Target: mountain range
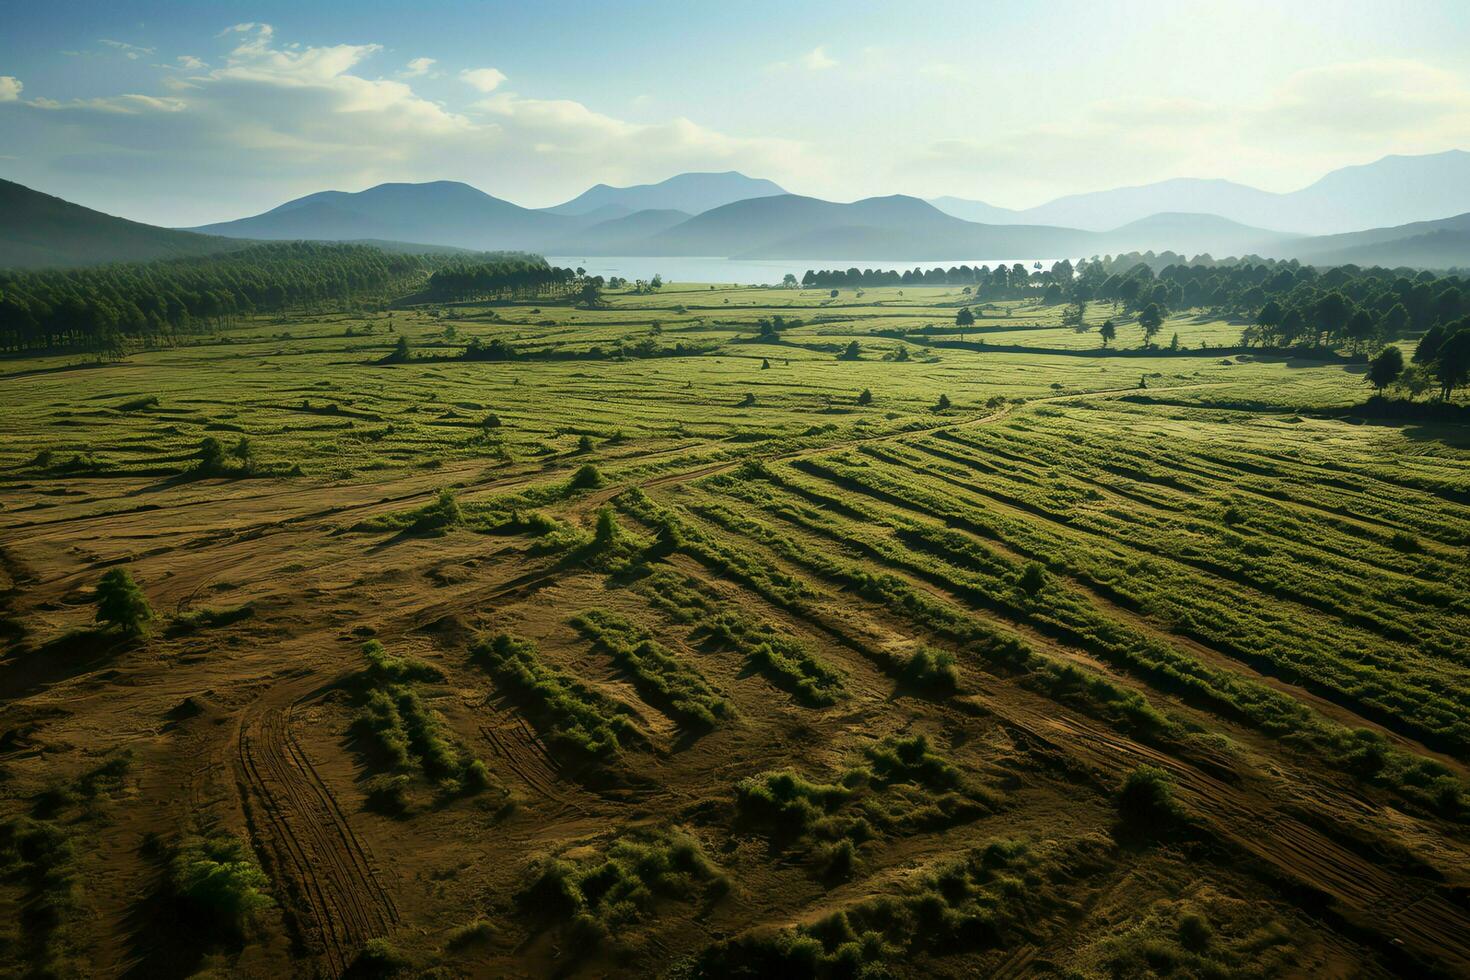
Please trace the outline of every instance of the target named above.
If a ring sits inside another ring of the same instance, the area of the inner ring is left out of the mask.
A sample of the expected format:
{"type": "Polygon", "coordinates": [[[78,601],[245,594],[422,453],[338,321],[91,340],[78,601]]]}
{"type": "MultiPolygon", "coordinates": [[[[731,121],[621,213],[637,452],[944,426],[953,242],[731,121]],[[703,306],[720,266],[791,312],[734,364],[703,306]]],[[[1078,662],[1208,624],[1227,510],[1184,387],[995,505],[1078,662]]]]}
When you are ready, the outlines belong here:
{"type": "Polygon", "coordinates": [[[1100,232],[1162,212],[1208,213],[1250,226],[1311,235],[1334,234],[1382,226],[1392,226],[1470,212],[1470,153],[1453,150],[1423,156],[1389,156],[1370,164],[1337,169],[1301,190],[1279,194],[1224,180],[1181,178],[1139,186],[1065,196],[1029,209],[1013,210],[955,197],[941,197],[930,201],[941,210],[967,220],[991,223],[1059,225],[1100,232]]]}
{"type": "Polygon", "coordinates": [[[528,250],[556,256],[693,256],[893,263],[1076,257],[1146,250],[1225,256],[1253,254],[1314,262],[1453,267],[1470,264],[1470,154],[1455,152],[1424,157],[1389,157],[1373,165],[1336,171],[1294,195],[1271,195],[1272,213],[1260,211],[1263,192],[1229,182],[1183,180],[1064,198],[1022,213],[949,198],[928,202],[901,194],[842,203],[788,193],[773,183],[734,173],[683,174],[661,183],[618,188],[601,184],[554,208],[528,209],[459,182],[388,183],[357,192],[327,191],[307,195],[251,217],[185,230],[162,229],[114,217],[0,181],[0,266],[54,266],[208,253],[253,240],[367,241],[398,249],[528,250]],[[1310,236],[1287,230],[1297,222],[1342,224],[1350,214],[1415,214],[1429,210],[1432,218],[1310,236]]]}

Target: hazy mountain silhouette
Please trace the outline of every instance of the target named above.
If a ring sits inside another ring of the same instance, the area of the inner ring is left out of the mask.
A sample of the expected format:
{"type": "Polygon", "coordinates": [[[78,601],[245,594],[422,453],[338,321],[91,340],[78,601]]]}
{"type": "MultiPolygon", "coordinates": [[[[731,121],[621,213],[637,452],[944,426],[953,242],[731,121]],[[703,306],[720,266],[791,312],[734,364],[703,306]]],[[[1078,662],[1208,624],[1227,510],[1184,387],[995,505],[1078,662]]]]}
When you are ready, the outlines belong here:
{"type": "Polygon", "coordinates": [[[1215,258],[1251,254],[1265,254],[1266,249],[1290,248],[1288,244],[1303,236],[1270,231],[1246,225],[1212,214],[1165,212],[1146,217],[1100,234],[1103,249],[1110,253],[1167,249],[1190,257],[1207,252],[1215,258]]]}
{"type": "Polygon", "coordinates": [[[424,242],[479,250],[537,248],[584,225],[581,219],[525,208],[494,197],[464,183],[449,181],[422,183],[386,183],[358,192],[324,191],[294,200],[259,215],[189,230],[251,239],[384,240],[424,242]]]}
{"type": "Polygon", "coordinates": [[[1015,223],[1058,225],[1104,231],[1162,212],[1208,213],[1248,225],[1286,232],[1326,234],[1440,218],[1470,210],[1470,153],[1453,149],[1444,153],[1416,156],[1388,156],[1373,163],[1335,170],[1300,191],[1278,194],[1223,180],[1187,178],[1063,197],[1036,207],[1011,212],[981,202],[955,198],[937,198],[933,203],[947,213],[971,220],[1004,220],[1015,223]]]}
{"type": "MultiPolygon", "coordinates": [[[[672,209],[647,209],[600,222],[580,230],[569,240],[554,244],[546,250],[552,255],[570,255],[575,253],[605,255],[629,254],[628,249],[637,247],[647,238],[683,223],[693,217],[688,212],[672,209]]],[[[592,214],[603,213],[603,208],[592,214]]]]}
{"type": "MultiPolygon", "coordinates": [[[[659,183],[620,187],[598,184],[569,201],[543,210],[555,214],[584,216],[596,209],[611,207],[622,208],[624,214],[645,210],[678,210],[693,215],[741,200],[785,194],[784,190],[772,181],[747,177],[737,171],[719,173],[682,173],[659,183]]],[[[616,215],[604,214],[608,219],[616,215]]]]}
{"type": "Polygon", "coordinates": [[[1391,268],[1401,266],[1442,269],[1453,268],[1470,268],[1470,212],[1449,218],[1299,240],[1274,251],[1262,252],[1267,255],[1293,257],[1315,264],[1354,264],[1364,266],[1379,265],[1391,268]]]}
{"type": "Polygon", "coordinates": [[[162,228],[108,215],[8,181],[0,180],[0,267],[48,267],[75,266],[123,261],[142,261],[214,253],[244,244],[216,237],[162,228]]]}

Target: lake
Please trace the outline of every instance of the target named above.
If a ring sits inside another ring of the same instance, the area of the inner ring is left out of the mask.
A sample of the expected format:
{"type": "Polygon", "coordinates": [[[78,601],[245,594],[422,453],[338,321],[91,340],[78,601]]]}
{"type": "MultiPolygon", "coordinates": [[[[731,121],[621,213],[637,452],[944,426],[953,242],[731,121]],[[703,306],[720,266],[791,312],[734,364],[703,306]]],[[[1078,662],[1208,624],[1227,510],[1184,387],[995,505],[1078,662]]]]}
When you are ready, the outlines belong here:
{"type": "Polygon", "coordinates": [[[767,259],[747,260],[712,257],[664,257],[620,256],[606,257],[546,256],[553,266],[568,268],[583,267],[589,274],[607,277],[618,276],[631,280],[650,279],[657,273],[667,282],[692,282],[722,284],[779,284],[788,272],[800,279],[807,270],[858,268],[862,269],[907,270],[918,267],[927,270],[937,267],[1012,265],[1019,261],[1030,270],[1034,262],[1041,262],[1043,268],[1050,268],[1057,258],[982,259],[962,258],[936,260],[888,259],[767,259]]]}

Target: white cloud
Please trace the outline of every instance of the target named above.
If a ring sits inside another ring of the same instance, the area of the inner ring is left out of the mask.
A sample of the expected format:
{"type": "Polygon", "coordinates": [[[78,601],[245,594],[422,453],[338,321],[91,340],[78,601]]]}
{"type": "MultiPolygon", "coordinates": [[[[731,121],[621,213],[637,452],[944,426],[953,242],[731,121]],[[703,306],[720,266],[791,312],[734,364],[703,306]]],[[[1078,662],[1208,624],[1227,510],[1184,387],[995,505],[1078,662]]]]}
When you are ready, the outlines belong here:
{"type": "Polygon", "coordinates": [[[1392,153],[1429,153],[1470,144],[1470,81],[1458,74],[1417,61],[1373,60],[1312,68],[1290,75],[1264,98],[1234,104],[1190,98],[1136,97],[1082,103],[1072,116],[1022,128],[939,140],[895,161],[889,179],[1007,203],[1037,203],[1055,195],[1059,186],[1082,192],[1179,176],[1224,177],[1279,191],[1296,190],[1325,171],[1392,153]]]}
{"type": "Polygon", "coordinates": [[[109,39],[100,39],[99,43],[106,45],[118,51],[130,60],[137,60],[145,56],[152,56],[155,52],[155,48],[138,46],[125,42],[109,39]]]}
{"type": "Polygon", "coordinates": [[[255,33],[263,40],[267,40],[274,34],[274,28],[269,24],[250,22],[236,24],[221,31],[216,37],[223,37],[232,33],[255,33]]]}
{"type": "Polygon", "coordinates": [[[766,71],[777,72],[803,71],[814,72],[824,71],[835,67],[840,63],[826,53],[825,46],[820,45],[790,61],[780,61],[772,63],[766,66],[766,71]]]}
{"type": "Polygon", "coordinates": [[[18,100],[24,85],[15,76],[0,76],[0,102],[8,102],[18,100]]]}
{"type": "Polygon", "coordinates": [[[481,92],[490,93],[506,80],[507,75],[494,68],[464,69],[460,74],[461,79],[481,92]]]}
{"type": "Polygon", "coordinates": [[[839,63],[826,53],[824,46],[818,46],[798,59],[800,65],[810,71],[823,71],[834,67],[839,63]]]}
{"type": "Polygon", "coordinates": [[[29,147],[28,157],[55,178],[84,180],[90,187],[113,186],[117,210],[145,220],[187,225],[240,216],[323,187],[356,188],[393,180],[461,179],[527,204],[549,204],[570,197],[593,182],[632,183],[661,179],[681,170],[740,170],[781,180],[816,165],[807,147],[794,141],[730,136],[683,118],[634,124],[574,101],[538,98],[502,90],[503,73],[479,68],[477,101],[462,108],[421,98],[407,79],[366,77],[362,66],[382,50],[375,44],[300,46],[279,42],[267,24],[245,24],[226,32],[232,48],[211,70],[160,72],[168,97],[121,95],[65,102],[34,100],[17,136],[29,147]]]}
{"type": "Polygon", "coordinates": [[[436,63],[436,59],[425,57],[421,57],[410,60],[402,71],[398,73],[400,77],[418,77],[427,74],[432,67],[436,63]]]}

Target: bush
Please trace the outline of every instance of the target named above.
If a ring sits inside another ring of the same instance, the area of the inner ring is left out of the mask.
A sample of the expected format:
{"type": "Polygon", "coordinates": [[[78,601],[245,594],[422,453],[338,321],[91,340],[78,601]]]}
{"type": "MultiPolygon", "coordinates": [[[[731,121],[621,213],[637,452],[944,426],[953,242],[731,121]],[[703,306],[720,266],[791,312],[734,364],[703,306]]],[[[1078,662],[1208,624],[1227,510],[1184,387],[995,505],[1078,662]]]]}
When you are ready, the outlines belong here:
{"type": "Polygon", "coordinates": [[[637,736],[625,707],[542,661],[534,644],[504,633],[476,645],[472,652],[500,683],[535,709],[533,718],[554,743],[595,759],[605,759],[617,755],[623,739],[637,736]]]}
{"type": "Polygon", "coordinates": [[[724,879],[693,838],[678,831],[657,830],[619,839],[603,853],[577,862],[552,856],[533,862],[527,884],[516,897],[524,909],[570,921],[578,946],[595,945],[609,934],[610,929],[639,919],[651,911],[658,898],[690,898],[702,884],[707,891],[720,891],[724,879]]]}
{"type": "Polygon", "coordinates": [[[394,947],[385,938],[375,938],[367,942],[359,951],[343,974],[344,980],[384,980],[416,974],[414,962],[408,955],[394,947]]]}
{"type": "Polygon", "coordinates": [[[170,864],[169,879],[174,894],[186,908],[187,912],[207,928],[226,937],[241,936],[256,913],[275,904],[266,891],[270,883],[242,841],[231,835],[217,834],[209,837],[196,836],[187,838],[181,843],[170,864]]]}
{"type": "Polygon", "coordinates": [[[225,471],[225,451],[219,440],[213,437],[205,437],[201,442],[195,469],[200,475],[208,476],[219,475],[225,471]]]}
{"type": "Polygon", "coordinates": [[[600,471],[595,465],[589,463],[583,465],[577,469],[570,481],[570,488],[575,490],[586,489],[594,489],[603,486],[604,479],[600,471]]]}
{"type": "Polygon", "coordinates": [[[1021,590],[1031,597],[1037,596],[1046,584],[1047,577],[1045,568],[1039,562],[1028,562],[1018,577],[1017,583],[1021,590]]]}
{"type": "Polygon", "coordinates": [[[1122,828],[1130,834],[1150,838],[1166,837],[1179,828],[1187,819],[1173,797],[1173,780],[1164,769],[1148,765],[1141,765],[1128,774],[1117,794],[1117,805],[1122,828]]]}
{"type": "Polygon", "coordinates": [[[902,679],[916,687],[939,692],[953,692],[958,686],[959,676],[953,655],[947,651],[936,650],[926,647],[921,647],[912,655],[902,671],[902,679]]]}
{"type": "Polygon", "coordinates": [[[126,569],[114,568],[104,574],[96,588],[97,621],[116,628],[128,635],[141,635],[154,615],[145,595],[126,569]]]}
{"type": "Polygon", "coordinates": [[[464,519],[455,492],[448,488],[442,488],[433,502],[420,509],[414,517],[409,529],[418,532],[440,530],[461,525],[464,519]]]}

